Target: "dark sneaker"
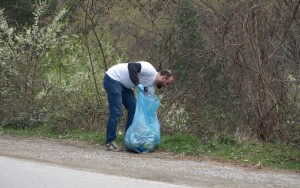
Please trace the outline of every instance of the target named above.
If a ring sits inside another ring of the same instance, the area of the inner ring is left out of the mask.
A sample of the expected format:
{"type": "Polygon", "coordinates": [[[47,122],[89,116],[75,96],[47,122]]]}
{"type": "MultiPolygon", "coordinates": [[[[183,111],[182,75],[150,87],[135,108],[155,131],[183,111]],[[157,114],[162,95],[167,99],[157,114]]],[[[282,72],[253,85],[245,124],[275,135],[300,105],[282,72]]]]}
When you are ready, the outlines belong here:
{"type": "Polygon", "coordinates": [[[113,141],[107,144],[106,145],[108,151],[112,151],[119,152],[124,150],[116,144],[116,141],[113,141]]]}

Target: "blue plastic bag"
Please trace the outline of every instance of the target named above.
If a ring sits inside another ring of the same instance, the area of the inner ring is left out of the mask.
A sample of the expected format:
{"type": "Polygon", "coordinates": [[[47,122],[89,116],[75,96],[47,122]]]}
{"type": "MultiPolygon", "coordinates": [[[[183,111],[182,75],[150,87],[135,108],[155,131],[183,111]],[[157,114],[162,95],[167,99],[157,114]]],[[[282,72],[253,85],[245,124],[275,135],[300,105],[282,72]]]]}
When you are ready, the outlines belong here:
{"type": "Polygon", "coordinates": [[[156,146],[160,143],[160,126],[157,115],[156,111],[160,105],[160,99],[155,95],[145,95],[142,91],[138,91],[137,101],[135,114],[131,126],[127,130],[125,136],[125,145],[128,150],[133,151],[139,153],[147,153],[154,150],[156,146]]]}

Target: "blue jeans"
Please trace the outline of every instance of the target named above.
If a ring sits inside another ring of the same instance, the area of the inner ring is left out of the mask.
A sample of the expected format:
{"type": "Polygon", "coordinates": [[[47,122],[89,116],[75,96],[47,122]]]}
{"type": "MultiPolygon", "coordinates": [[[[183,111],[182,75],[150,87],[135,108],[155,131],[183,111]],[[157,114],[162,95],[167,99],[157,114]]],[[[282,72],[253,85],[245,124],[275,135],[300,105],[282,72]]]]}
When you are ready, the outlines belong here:
{"type": "Polygon", "coordinates": [[[132,123],[133,117],[135,112],[136,104],[136,99],[135,97],[132,89],[125,88],[121,83],[112,79],[106,74],[105,74],[103,82],[104,89],[106,90],[108,102],[109,104],[109,116],[106,129],[106,144],[111,142],[112,141],[116,140],[116,135],[118,123],[120,118],[122,114],[122,109],[123,105],[124,105],[128,113],[126,126],[125,129],[125,133],[129,127],[132,123]]]}

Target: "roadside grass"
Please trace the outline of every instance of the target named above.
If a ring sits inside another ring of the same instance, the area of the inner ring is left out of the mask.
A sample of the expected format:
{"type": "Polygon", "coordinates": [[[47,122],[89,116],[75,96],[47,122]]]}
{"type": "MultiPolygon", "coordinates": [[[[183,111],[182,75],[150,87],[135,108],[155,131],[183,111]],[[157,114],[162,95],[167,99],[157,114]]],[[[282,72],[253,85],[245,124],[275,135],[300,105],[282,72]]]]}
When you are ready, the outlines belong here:
{"type": "Polygon", "coordinates": [[[211,141],[207,141],[199,139],[190,135],[176,134],[172,135],[162,137],[162,143],[159,148],[170,152],[179,154],[184,155],[193,155],[203,157],[207,157],[215,160],[219,160],[231,162],[235,162],[241,164],[255,166],[266,167],[274,169],[285,169],[300,172],[300,150],[292,147],[285,144],[273,143],[264,143],[252,141],[247,141],[239,142],[232,139],[224,139],[219,137],[211,141]]]}
{"type": "MultiPolygon", "coordinates": [[[[207,158],[222,161],[232,162],[244,165],[266,167],[274,169],[285,169],[300,172],[300,150],[284,144],[274,143],[265,143],[249,141],[238,142],[231,138],[224,139],[219,137],[210,141],[200,139],[194,136],[179,133],[171,135],[161,135],[161,142],[156,151],[163,151],[183,156],[192,156],[200,158],[207,158]]],[[[32,137],[43,137],[59,139],[73,139],[90,142],[92,144],[97,144],[104,145],[105,141],[105,134],[96,130],[90,131],[68,130],[61,134],[47,126],[33,130],[31,129],[5,129],[0,127],[0,134],[5,134],[32,137]]],[[[124,145],[124,135],[117,135],[117,142],[124,145]]]]}
{"type": "Polygon", "coordinates": [[[7,128],[1,128],[0,126],[0,134],[6,134],[16,136],[38,137],[42,137],[58,139],[73,139],[90,142],[90,143],[95,144],[101,144],[105,142],[105,134],[94,130],[95,131],[82,131],[74,129],[69,129],[65,131],[62,133],[54,129],[49,126],[43,126],[45,127],[40,127],[36,129],[26,129],[28,128],[23,129],[7,128]]]}

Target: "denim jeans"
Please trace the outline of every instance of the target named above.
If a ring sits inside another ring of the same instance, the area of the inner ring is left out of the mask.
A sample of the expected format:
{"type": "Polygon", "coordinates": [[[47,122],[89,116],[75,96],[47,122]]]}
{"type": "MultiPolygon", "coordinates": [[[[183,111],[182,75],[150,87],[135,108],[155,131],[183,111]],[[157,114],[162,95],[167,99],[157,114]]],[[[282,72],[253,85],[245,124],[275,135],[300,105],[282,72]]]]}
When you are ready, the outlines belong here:
{"type": "Polygon", "coordinates": [[[135,97],[132,89],[125,88],[121,83],[112,79],[106,74],[105,74],[103,82],[104,89],[106,90],[109,107],[109,117],[107,122],[106,133],[106,144],[111,142],[112,141],[116,140],[116,136],[118,123],[120,118],[122,114],[122,109],[124,104],[128,114],[125,130],[125,133],[129,127],[132,123],[133,117],[135,112],[136,104],[136,99],[135,97]]]}

